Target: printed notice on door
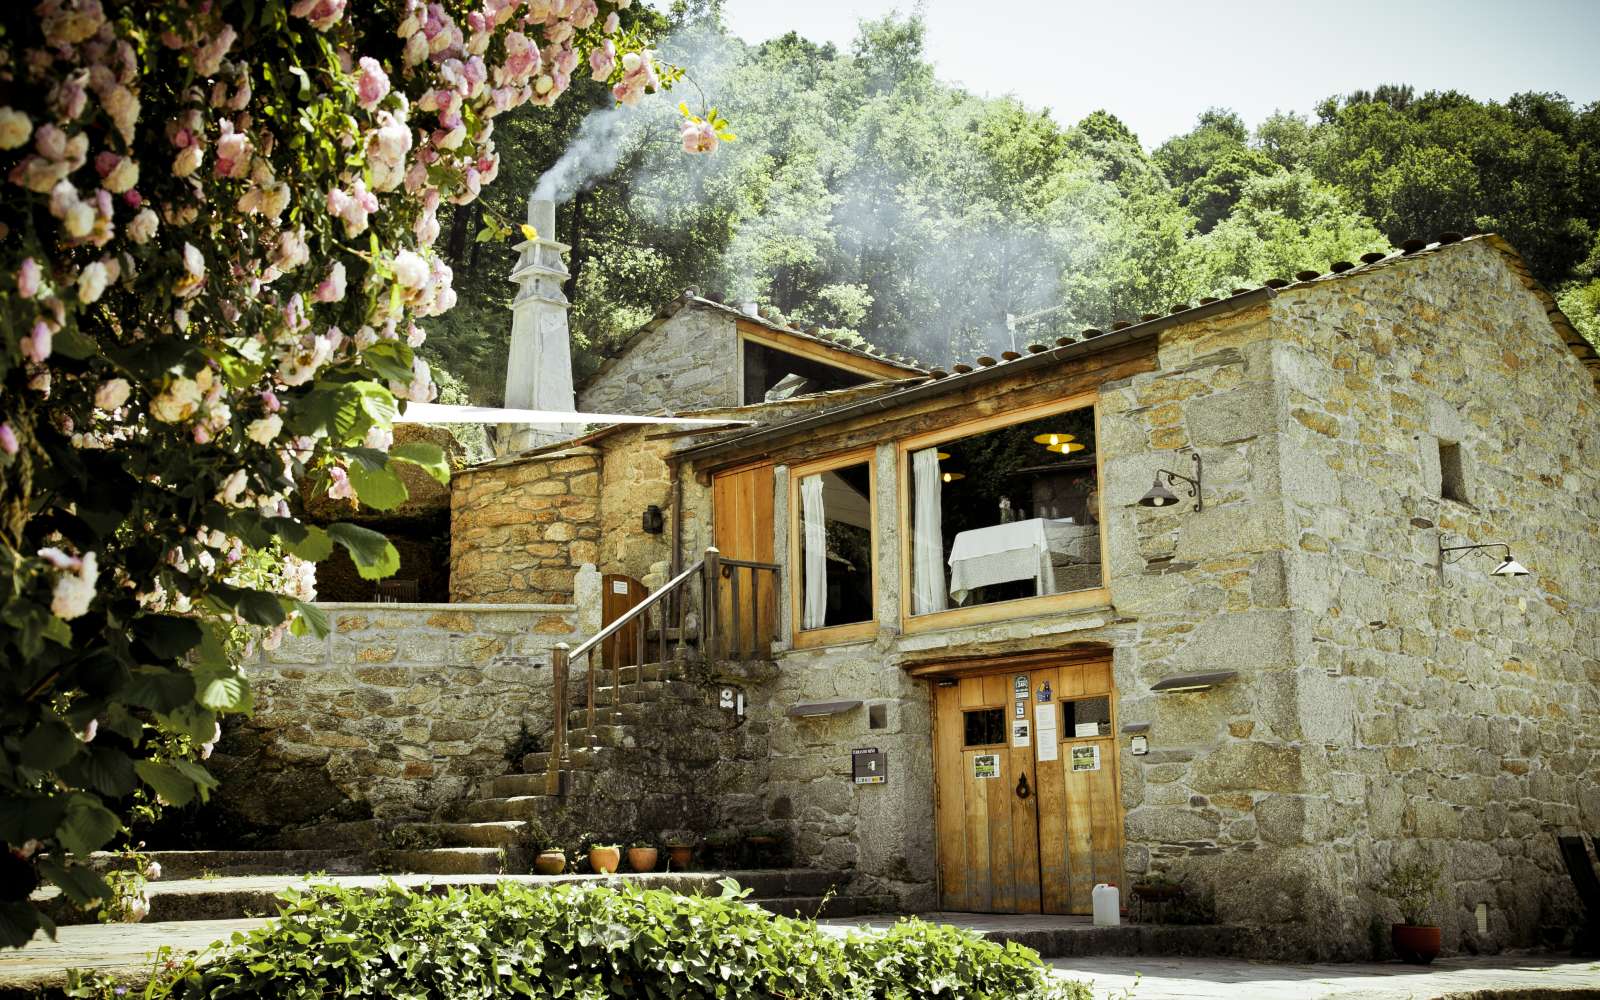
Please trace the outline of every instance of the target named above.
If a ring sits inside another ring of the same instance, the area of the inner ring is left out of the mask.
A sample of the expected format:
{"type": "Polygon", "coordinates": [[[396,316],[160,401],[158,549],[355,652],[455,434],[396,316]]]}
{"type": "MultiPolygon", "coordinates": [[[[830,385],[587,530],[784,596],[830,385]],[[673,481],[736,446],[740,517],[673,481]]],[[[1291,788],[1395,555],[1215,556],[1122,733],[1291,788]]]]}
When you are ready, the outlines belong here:
{"type": "Polygon", "coordinates": [[[1058,733],[1056,708],[1055,704],[1040,702],[1035,705],[1035,721],[1037,741],[1037,759],[1040,763],[1058,760],[1058,733]]]}
{"type": "Polygon", "coordinates": [[[973,776],[977,779],[997,779],[1000,775],[999,754],[978,754],[973,757],[973,776]]]}
{"type": "Polygon", "coordinates": [[[1090,771],[1096,771],[1100,769],[1100,749],[1098,745],[1071,746],[1069,754],[1071,772],[1090,771]]]}
{"type": "Polygon", "coordinates": [[[1016,748],[1025,748],[1030,746],[1030,723],[1025,719],[1013,720],[1011,747],[1016,748]]]}

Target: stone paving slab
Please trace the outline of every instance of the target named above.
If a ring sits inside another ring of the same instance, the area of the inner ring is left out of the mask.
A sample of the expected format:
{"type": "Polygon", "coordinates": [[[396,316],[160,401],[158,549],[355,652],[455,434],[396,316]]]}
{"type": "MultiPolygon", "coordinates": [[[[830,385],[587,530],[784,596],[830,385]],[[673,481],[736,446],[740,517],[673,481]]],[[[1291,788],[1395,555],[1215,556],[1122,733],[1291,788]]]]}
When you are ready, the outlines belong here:
{"type": "Polygon", "coordinates": [[[233,933],[251,930],[268,922],[265,918],[126,924],[90,924],[59,927],[55,942],[40,933],[22,950],[0,950],[0,990],[59,986],[65,983],[65,971],[70,968],[99,970],[124,978],[137,978],[149,971],[149,957],[164,945],[180,953],[200,950],[217,941],[227,941],[233,933]]]}
{"type": "Polygon", "coordinates": [[[1442,958],[1425,967],[1397,963],[1292,964],[1189,958],[1136,957],[1059,959],[1049,963],[1061,978],[1092,981],[1095,998],[1120,998],[1130,989],[1133,1000],[1419,1000],[1589,1000],[1600,997],[1600,963],[1561,956],[1509,955],[1442,958]]]}

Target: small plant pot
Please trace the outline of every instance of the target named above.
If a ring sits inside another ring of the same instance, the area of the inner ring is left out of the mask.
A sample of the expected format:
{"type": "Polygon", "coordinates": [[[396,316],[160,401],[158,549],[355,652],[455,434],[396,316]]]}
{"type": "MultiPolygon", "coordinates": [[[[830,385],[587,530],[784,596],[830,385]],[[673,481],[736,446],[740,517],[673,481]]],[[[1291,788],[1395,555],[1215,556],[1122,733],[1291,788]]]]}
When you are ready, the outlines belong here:
{"type": "Polygon", "coordinates": [[[635,872],[641,873],[653,871],[657,865],[658,857],[658,849],[654,847],[631,847],[627,849],[627,858],[630,869],[635,872]]]}
{"type": "Polygon", "coordinates": [[[683,844],[671,844],[667,846],[667,851],[670,870],[683,871],[687,870],[690,864],[693,849],[691,845],[683,844]]]}
{"type": "Polygon", "coordinates": [[[566,859],[562,851],[544,851],[537,855],[534,862],[534,871],[540,875],[550,876],[562,874],[566,867],[566,859]]]}
{"type": "Polygon", "coordinates": [[[595,874],[614,874],[619,868],[621,857],[621,851],[619,847],[591,847],[588,856],[590,866],[595,874]]]}
{"type": "Polygon", "coordinates": [[[1408,964],[1427,965],[1441,952],[1441,932],[1439,927],[1401,924],[1393,924],[1391,930],[1391,945],[1397,957],[1408,964]]]}

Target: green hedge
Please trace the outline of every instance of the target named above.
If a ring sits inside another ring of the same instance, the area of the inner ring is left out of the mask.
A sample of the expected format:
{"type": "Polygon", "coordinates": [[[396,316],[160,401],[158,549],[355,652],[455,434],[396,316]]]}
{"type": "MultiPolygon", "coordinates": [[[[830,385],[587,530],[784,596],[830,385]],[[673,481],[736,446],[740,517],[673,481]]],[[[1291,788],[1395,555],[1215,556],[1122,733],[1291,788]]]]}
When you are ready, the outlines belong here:
{"type": "MultiPolygon", "coordinates": [[[[627,998],[918,998],[1032,998],[1036,1000],[1089,1000],[1086,985],[1050,979],[1036,952],[1014,944],[1002,946],[955,928],[908,919],[884,933],[854,932],[843,938],[825,933],[813,922],[776,917],[743,902],[744,893],[729,880],[719,898],[682,896],[667,891],[568,885],[547,887],[507,882],[492,888],[417,893],[393,884],[373,893],[321,885],[303,893],[288,892],[280,919],[250,934],[238,934],[222,951],[172,971],[139,995],[174,1000],[206,998],[381,998],[385,1000],[462,1000],[494,997],[627,998]]],[[[86,981],[68,994],[83,997],[107,996],[106,984],[86,981]]]]}

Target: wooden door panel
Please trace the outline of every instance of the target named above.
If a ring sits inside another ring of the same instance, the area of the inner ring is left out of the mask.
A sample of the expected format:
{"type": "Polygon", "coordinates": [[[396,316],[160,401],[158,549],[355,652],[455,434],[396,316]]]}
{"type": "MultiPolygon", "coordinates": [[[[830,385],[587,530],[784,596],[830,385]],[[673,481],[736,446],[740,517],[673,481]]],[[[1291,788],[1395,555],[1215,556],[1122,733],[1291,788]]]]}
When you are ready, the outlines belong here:
{"type": "MultiPolygon", "coordinates": [[[[610,625],[648,597],[648,592],[640,581],[622,574],[606,574],[602,580],[602,627],[610,625]]],[[[641,622],[635,619],[602,643],[603,661],[607,667],[627,666],[639,664],[638,643],[641,622]]],[[[643,612],[647,616],[655,612],[643,612]]]]}
{"type": "Polygon", "coordinates": [[[961,750],[964,731],[958,686],[941,687],[936,685],[933,690],[935,703],[935,745],[936,815],[941,901],[941,908],[960,911],[971,908],[969,881],[970,867],[966,847],[966,784],[963,766],[970,766],[961,750]]]}
{"type": "MultiPolygon", "coordinates": [[[[1060,756],[1060,736],[1057,728],[1057,758],[1053,760],[1038,760],[1036,764],[1039,788],[1039,839],[1041,908],[1044,913],[1070,913],[1069,877],[1070,873],[1066,823],[1065,786],[1063,775],[1064,763],[1060,756]]],[[[1035,699],[1041,685],[1048,682],[1052,690],[1051,710],[1056,712],[1058,728],[1060,724],[1060,672],[1054,668],[1033,672],[1035,699]]],[[[1036,699],[1035,708],[1036,721],[1040,706],[1036,699]]],[[[1039,727],[1035,722],[1036,742],[1039,727]]]]}
{"type": "MultiPolygon", "coordinates": [[[[713,543],[723,558],[769,563],[774,561],[774,465],[762,464],[715,475],[713,482],[713,543]]],[[[725,576],[719,586],[718,621],[731,630],[737,621],[737,629],[726,636],[729,647],[741,650],[765,650],[777,632],[778,613],[776,580],[771,572],[729,567],[730,572],[738,574],[739,608],[735,616],[732,579],[725,576]]]]}

